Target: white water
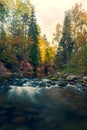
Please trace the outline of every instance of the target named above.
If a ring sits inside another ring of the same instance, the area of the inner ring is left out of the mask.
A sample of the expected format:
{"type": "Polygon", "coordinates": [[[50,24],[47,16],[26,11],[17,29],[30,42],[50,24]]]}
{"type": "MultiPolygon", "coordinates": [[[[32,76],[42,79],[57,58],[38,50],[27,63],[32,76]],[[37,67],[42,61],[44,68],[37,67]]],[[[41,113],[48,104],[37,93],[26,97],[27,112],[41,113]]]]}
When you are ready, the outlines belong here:
{"type": "MultiPolygon", "coordinates": [[[[17,99],[21,100],[22,99],[27,100],[31,99],[33,102],[37,102],[37,98],[36,97],[37,95],[41,95],[43,93],[44,89],[45,91],[52,88],[57,88],[66,89],[70,87],[74,89],[74,90],[79,92],[81,93],[83,92],[82,87],[82,86],[78,84],[74,85],[73,85],[69,83],[68,84],[64,86],[59,86],[58,84],[58,80],[55,84],[51,84],[53,83],[48,79],[43,79],[39,80],[35,79],[27,80],[29,79],[22,79],[21,81],[23,82],[21,86],[13,85],[8,86],[10,87],[10,88],[8,92],[8,98],[11,99],[17,99]]],[[[17,82],[18,82],[18,80],[14,81],[17,82]]]]}
{"type": "Polygon", "coordinates": [[[41,88],[36,87],[35,89],[35,87],[25,86],[24,87],[18,86],[10,86],[11,89],[9,91],[8,98],[12,99],[13,98],[18,99],[16,98],[20,98],[20,100],[23,99],[27,99],[28,101],[29,97],[33,102],[36,102],[35,96],[36,94],[40,94],[40,92],[41,88]]]}

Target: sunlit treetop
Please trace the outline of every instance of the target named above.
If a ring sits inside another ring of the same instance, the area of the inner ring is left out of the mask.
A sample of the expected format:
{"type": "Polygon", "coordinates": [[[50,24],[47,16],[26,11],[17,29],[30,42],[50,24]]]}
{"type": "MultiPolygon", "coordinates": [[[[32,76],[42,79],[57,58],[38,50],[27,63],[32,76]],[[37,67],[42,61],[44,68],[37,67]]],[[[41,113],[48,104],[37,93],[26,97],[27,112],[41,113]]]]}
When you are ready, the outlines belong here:
{"type": "Polygon", "coordinates": [[[4,4],[8,5],[9,8],[15,9],[19,7],[21,3],[24,3],[28,5],[30,4],[30,1],[28,0],[1,0],[0,2],[4,4]]]}

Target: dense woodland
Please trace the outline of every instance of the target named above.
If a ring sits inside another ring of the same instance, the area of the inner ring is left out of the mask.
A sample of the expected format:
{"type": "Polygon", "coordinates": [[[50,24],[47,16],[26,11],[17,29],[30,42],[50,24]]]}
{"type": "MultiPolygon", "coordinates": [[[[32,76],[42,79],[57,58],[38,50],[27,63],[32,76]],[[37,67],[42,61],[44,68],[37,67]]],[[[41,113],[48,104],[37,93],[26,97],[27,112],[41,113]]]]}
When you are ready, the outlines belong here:
{"type": "MultiPolygon", "coordinates": [[[[41,33],[41,29],[36,18],[35,13],[35,8],[29,0],[26,0],[26,2],[22,2],[18,0],[16,4],[11,0],[0,0],[0,61],[4,63],[7,68],[12,71],[15,71],[19,70],[20,63],[23,61],[27,61],[31,63],[36,72],[37,68],[42,66],[47,67],[51,66],[52,67],[56,70],[67,72],[78,73],[87,74],[87,11],[83,9],[81,4],[77,4],[77,3],[69,10],[65,12],[65,16],[63,25],[59,23],[56,25],[56,30],[54,31],[52,43],[48,42],[45,33],[42,37],[41,33]],[[56,47],[55,45],[56,42],[56,47]]],[[[57,13],[56,11],[56,15],[59,15],[57,13]]]]}

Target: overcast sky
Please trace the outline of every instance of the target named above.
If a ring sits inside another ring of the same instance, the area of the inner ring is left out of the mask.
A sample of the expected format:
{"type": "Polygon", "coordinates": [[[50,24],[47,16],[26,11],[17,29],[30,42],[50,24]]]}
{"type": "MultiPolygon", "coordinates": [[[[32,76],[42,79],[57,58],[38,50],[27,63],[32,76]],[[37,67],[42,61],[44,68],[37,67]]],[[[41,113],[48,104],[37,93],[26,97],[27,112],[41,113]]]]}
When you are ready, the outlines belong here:
{"type": "Polygon", "coordinates": [[[42,34],[46,34],[49,41],[51,41],[52,37],[52,35],[55,31],[56,24],[59,23],[63,23],[64,16],[64,12],[68,10],[69,9],[71,9],[74,4],[77,3],[82,3],[83,7],[83,8],[87,9],[87,0],[30,0],[33,5],[34,5],[36,10],[36,14],[37,20],[41,28],[42,34]]]}

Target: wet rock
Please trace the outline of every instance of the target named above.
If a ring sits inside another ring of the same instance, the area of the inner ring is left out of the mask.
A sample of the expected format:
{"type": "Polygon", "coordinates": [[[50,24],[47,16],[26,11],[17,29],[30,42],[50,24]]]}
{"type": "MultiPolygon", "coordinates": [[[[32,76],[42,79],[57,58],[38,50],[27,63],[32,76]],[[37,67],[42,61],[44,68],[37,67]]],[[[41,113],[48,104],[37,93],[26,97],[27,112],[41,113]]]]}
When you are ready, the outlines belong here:
{"type": "MultiPolygon", "coordinates": [[[[81,124],[80,120],[79,122],[72,122],[74,123],[71,122],[67,124],[63,125],[62,124],[59,130],[83,130],[83,126],[79,125],[80,124],[81,124]]],[[[85,128],[84,130],[86,130],[85,128]]]]}
{"type": "Polygon", "coordinates": [[[6,113],[5,109],[4,111],[3,109],[1,112],[0,110],[0,115],[5,115],[6,113]]]}
{"type": "Polygon", "coordinates": [[[81,76],[78,80],[82,85],[82,86],[87,87],[87,76],[81,76]]]}
{"type": "Polygon", "coordinates": [[[65,81],[60,81],[59,80],[58,85],[63,87],[67,85],[67,82],[65,81]]]}
{"type": "Polygon", "coordinates": [[[86,88],[87,86],[87,76],[83,77],[83,83],[86,88]]]}
{"type": "Polygon", "coordinates": [[[14,122],[19,124],[24,122],[25,120],[25,118],[20,116],[16,117],[13,119],[14,122]]]}
{"type": "Polygon", "coordinates": [[[4,124],[0,129],[1,130],[14,130],[14,129],[11,125],[7,124],[4,124]]]}
{"type": "Polygon", "coordinates": [[[0,93],[2,93],[8,90],[9,90],[9,84],[7,79],[3,78],[0,80],[0,93]]]}
{"type": "Polygon", "coordinates": [[[15,129],[17,130],[28,130],[30,129],[26,126],[20,126],[15,129]]]}

